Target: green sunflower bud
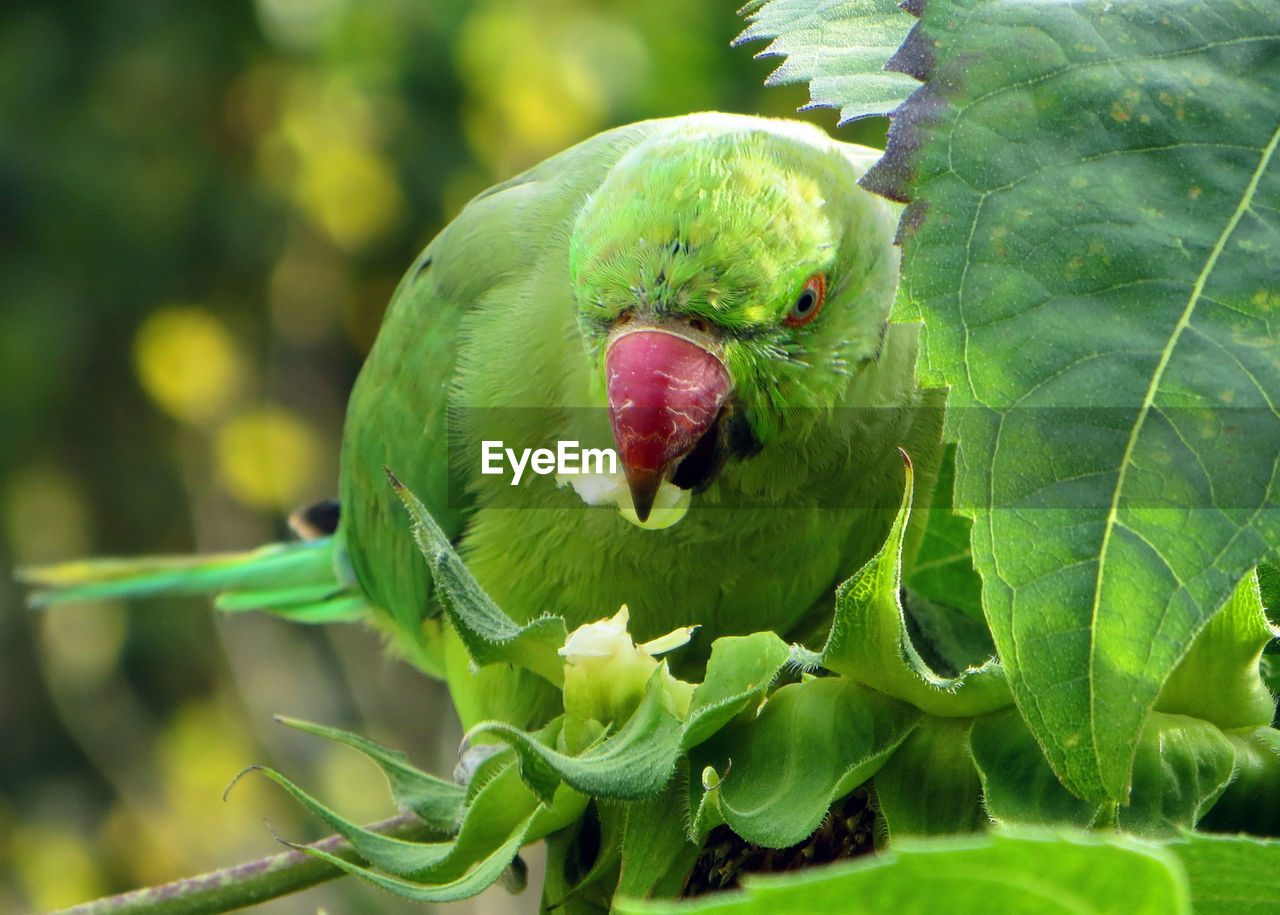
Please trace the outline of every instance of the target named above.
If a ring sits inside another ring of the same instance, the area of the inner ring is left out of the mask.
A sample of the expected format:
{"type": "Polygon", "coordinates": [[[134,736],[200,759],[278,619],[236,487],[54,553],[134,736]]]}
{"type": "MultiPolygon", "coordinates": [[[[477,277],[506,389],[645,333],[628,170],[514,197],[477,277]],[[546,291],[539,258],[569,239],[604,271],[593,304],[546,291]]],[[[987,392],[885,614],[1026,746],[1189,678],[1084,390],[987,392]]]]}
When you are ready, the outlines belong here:
{"type": "Polygon", "coordinates": [[[655,656],[684,645],[697,627],[683,627],[652,641],[637,646],[628,631],[629,611],[624,604],[615,616],[579,627],[571,633],[559,653],[565,660],[564,683],[564,706],[567,714],[582,721],[595,720],[605,724],[620,723],[626,720],[639,705],[651,676],[660,668],[666,708],[682,720],[687,716],[694,685],[671,677],[665,661],[659,662],[655,656]]]}

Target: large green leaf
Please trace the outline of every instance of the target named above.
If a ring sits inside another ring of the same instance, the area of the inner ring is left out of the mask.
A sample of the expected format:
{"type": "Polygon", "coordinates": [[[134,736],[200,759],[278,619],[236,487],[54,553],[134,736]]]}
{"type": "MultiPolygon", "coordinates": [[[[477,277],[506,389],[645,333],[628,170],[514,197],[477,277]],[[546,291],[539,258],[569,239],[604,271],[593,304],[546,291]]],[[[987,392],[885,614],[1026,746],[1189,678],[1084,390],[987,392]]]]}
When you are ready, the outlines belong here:
{"type": "Polygon", "coordinates": [[[1167,834],[1179,828],[1190,829],[1219,798],[1232,778],[1235,766],[1236,753],[1231,741],[1213,724],[1199,719],[1156,712],[1148,716],[1136,751],[1130,802],[1117,810],[1117,823],[1125,830],[1145,835],[1167,834]]]}
{"type": "Polygon", "coordinates": [[[918,84],[910,77],[883,69],[905,38],[915,21],[892,0],[753,0],[740,10],[749,17],[750,25],[734,42],[774,39],[757,57],[786,56],[786,60],[765,82],[770,85],[809,81],[812,105],[839,108],[841,123],[863,116],[886,114],[904,100],[918,84]]]}
{"type": "Polygon", "coordinates": [[[842,678],[821,678],[782,687],[773,694],[756,719],[748,725],[730,727],[713,741],[725,760],[719,782],[707,792],[718,795],[719,812],[735,833],[751,842],[779,849],[801,841],[813,833],[832,803],[872,776],[910,732],[918,714],[909,706],[842,678]]]}
{"type": "Polygon", "coordinates": [[[928,717],[922,719],[906,740],[875,775],[873,783],[877,810],[887,837],[892,843],[905,836],[941,835],[977,832],[989,825],[990,820],[983,808],[981,786],[969,749],[968,732],[972,722],[965,719],[928,717]]]}
{"type": "Polygon", "coordinates": [[[992,818],[1003,824],[1067,824],[1083,827],[1097,826],[1104,818],[1103,803],[1086,801],[1070,793],[1055,776],[1042,751],[1016,710],[1011,709],[980,717],[974,721],[969,735],[971,750],[982,783],[985,806],[992,818]]]}
{"type": "Polygon", "coordinates": [[[1277,910],[1277,876],[1280,872],[1280,842],[1238,837],[1195,835],[1188,834],[1167,846],[1180,860],[1188,876],[1195,915],[1269,915],[1277,910]]]}
{"type": "Polygon", "coordinates": [[[783,915],[838,912],[844,915],[934,915],[938,912],[979,913],[1035,913],[1042,915],[1186,915],[1192,911],[1187,879],[1176,855],[1158,846],[1120,834],[1035,830],[1021,830],[986,835],[943,839],[905,839],[886,854],[793,874],[747,879],[744,892],[719,893],[685,903],[617,899],[615,911],[632,915],[718,913],[783,915]]]}
{"type": "Polygon", "coordinates": [[[655,915],[712,912],[729,915],[806,913],[824,911],[873,915],[886,912],[928,915],[941,911],[976,912],[1094,913],[1195,913],[1199,915],[1263,915],[1276,909],[1276,874],[1280,872],[1280,842],[1235,837],[1186,834],[1175,842],[1157,845],[1120,834],[1020,829],[979,837],[902,841],[888,855],[794,874],[748,879],[745,891],[725,893],[681,903],[618,899],[615,910],[633,915],[655,915]]]}
{"type": "Polygon", "coordinates": [[[930,0],[920,27],[936,58],[919,61],[925,84],[896,112],[887,157],[863,179],[866,186],[911,202],[902,224],[904,259],[899,316],[923,318],[922,354],[925,383],[950,383],[949,436],[958,440],[955,501],[973,516],[972,553],[984,581],[983,605],[1017,702],[1058,775],[1080,796],[1123,801],[1142,724],[1164,683],[1205,623],[1246,573],[1280,544],[1280,358],[1280,156],[1280,38],[1274,1],[1068,0],[1049,4],[985,0],[930,0]]]}
{"type": "Polygon", "coordinates": [[[1181,715],[1153,713],[1146,722],[1136,755],[1131,796],[1126,806],[1083,800],[1067,791],[1053,774],[1042,751],[1019,716],[1007,711],[976,719],[970,733],[970,745],[982,783],[986,808],[994,819],[1005,824],[1060,824],[1091,826],[1113,823],[1124,829],[1147,836],[1167,835],[1179,828],[1191,828],[1224,792],[1235,768],[1236,751],[1231,740],[1211,723],[1181,715]]]}

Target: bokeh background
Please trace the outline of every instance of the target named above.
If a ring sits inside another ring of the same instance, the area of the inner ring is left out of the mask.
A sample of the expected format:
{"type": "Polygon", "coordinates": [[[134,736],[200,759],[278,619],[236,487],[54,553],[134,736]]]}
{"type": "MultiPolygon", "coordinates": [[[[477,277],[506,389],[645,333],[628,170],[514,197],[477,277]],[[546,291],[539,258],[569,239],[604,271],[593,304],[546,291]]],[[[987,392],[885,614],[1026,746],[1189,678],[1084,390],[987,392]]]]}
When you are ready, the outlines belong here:
{"type": "MultiPolygon", "coordinates": [[[[245,777],[223,801],[223,791],[240,770],[258,762],[279,768],[357,821],[393,815],[381,775],[360,756],[272,723],[277,712],[348,728],[403,750],[431,771],[450,772],[460,734],[442,689],[382,654],[377,637],[356,625],[311,630],[254,614],[217,618],[203,599],[116,603],[27,612],[11,567],[88,555],[234,550],[287,535],[282,520],[292,507],[334,494],[344,401],[401,270],[472,194],[599,130],[637,119],[711,109],[788,116],[807,99],[804,87],[764,88],[775,64],[729,43],[742,27],[732,3],[674,0],[47,0],[5,5],[0,15],[0,912],[42,911],[279,852],[271,832],[304,841],[323,832],[264,777],[245,777]]],[[[422,911],[348,879],[265,905],[271,913],[422,911]]],[[[536,907],[538,878],[515,900],[496,889],[454,911],[520,911],[536,907]]],[[[838,131],[841,138],[879,144],[884,124],[872,121],[838,131]]],[[[801,114],[833,130],[834,112],[801,114]]]]}

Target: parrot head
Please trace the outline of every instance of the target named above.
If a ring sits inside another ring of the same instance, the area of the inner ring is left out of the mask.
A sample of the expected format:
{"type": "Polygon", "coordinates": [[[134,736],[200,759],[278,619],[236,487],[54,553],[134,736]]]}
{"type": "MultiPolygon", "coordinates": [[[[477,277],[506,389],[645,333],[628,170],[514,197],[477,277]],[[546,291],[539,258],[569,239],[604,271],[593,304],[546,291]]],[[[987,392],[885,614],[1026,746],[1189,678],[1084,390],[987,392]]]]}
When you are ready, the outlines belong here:
{"type": "Polygon", "coordinates": [[[666,135],[637,145],[617,162],[577,215],[570,243],[570,262],[580,333],[605,389],[614,440],[638,516],[644,521],[663,480],[697,492],[710,484],[728,461],[744,460],[784,436],[800,441],[817,411],[788,409],[843,406],[859,367],[877,358],[897,275],[897,252],[889,243],[897,221],[889,206],[855,185],[866,164],[816,130],[782,121],[777,132],[750,128],[731,133],[666,135]]]}

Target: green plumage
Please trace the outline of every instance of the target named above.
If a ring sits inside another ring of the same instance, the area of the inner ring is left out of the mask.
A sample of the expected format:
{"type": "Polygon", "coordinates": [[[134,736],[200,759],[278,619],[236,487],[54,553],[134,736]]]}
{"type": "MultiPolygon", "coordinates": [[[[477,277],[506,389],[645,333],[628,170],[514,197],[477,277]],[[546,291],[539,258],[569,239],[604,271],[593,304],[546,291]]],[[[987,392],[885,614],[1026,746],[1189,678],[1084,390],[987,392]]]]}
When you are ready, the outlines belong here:
{"type": "Polygon", "coordinates": [[[161,557],[89,559],[21,571],[19,577],[38,588],[27,601],[34,607],[74,600],[96,600],[120,597],[142,597],[164,594],[187,595],[217,593],[217,608],[230,612],[245,610],[269,610],[302,622],[330,622],[363,618],[370,608],[363,595],[338,577],[334,538],[267,545],[251,551],[188,557],[161,557]]]}
{"type": "MultiPolygon", "coordinates": [[[[390,468],[455,539],[474,576],[517,621],[555,612],[573,626],[613,614],[625,601],[638,640],[690,623],[703,626],[687,657],[697,658],[715,637],[771,629],[791,633],[880,545],[901,495],[901,446],[917,461],[917,486],[927,492],[938,449],[939,410],[924,410],[914,379],[916,328],[886,323],[897,279],[896,208],[855,185],[877,153],[833,141],[814,128],[793,122],[714,114],[643,122],[603,133],[476,197],[430,244],[401,281],[350,401],[343,439],[339,524],[326,581],[288,581],[281,590],[333,583],[346,599],[367,600],[420,664],[433,669],[441,657],[466,722],[485,715],[532,720],[549,699],[542,687],[499,670],[475,684],[457,645],[434,619],[429,575],[383,468],[390,468]],[[690,323],[713,344],[733,383],[728,410],[737,439],[682,521],[664,530],[641,530],[613,508],[593,507],[549,476],[531,475],[513,488],[508,477],[481,475],[481,441],[500,439],[519,450],[574,440],[595,448],[612,446],[603,363],[611,331],[629,320],[690,323]],[[786,321],[809,277],[825,276],[825,300],[817,317],[799,327],[786,321]]],[[[95,595],[96,584],[73,587],[46,572],[38,582],[56,590],[41,599],[95,595]]],[[[222,576],[190,584],[261,592],[261,581],[222,576]]]]}

